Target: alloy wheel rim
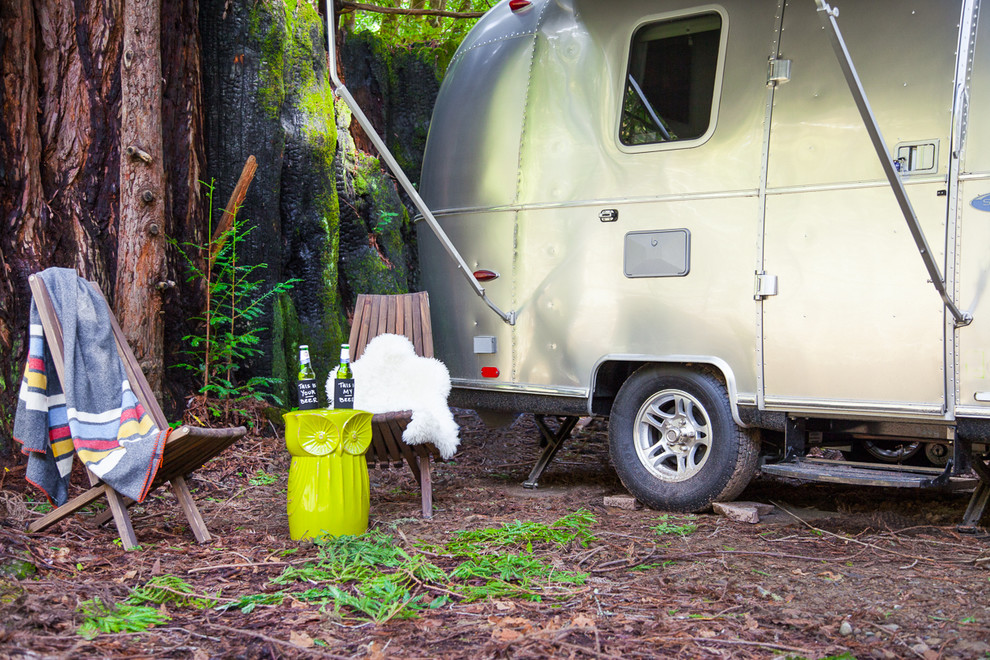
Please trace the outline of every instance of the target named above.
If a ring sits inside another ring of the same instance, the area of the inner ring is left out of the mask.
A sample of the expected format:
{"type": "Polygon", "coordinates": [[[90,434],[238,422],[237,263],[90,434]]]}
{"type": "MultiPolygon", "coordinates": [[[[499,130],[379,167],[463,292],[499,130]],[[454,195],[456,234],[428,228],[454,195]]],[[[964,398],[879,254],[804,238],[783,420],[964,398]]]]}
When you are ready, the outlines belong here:
{"type": "Polygon", "coordinates": [[[710,455],[712,436],[712,427],[709,415],[702,404],[693,396],[681,390],[671,389],[658,392],[645,401],[638,412],[634,424],[634,442],[638,458],[642,464],[652,475],[665,482],[679,482],[692,478],[702,470],[710,455]]]}

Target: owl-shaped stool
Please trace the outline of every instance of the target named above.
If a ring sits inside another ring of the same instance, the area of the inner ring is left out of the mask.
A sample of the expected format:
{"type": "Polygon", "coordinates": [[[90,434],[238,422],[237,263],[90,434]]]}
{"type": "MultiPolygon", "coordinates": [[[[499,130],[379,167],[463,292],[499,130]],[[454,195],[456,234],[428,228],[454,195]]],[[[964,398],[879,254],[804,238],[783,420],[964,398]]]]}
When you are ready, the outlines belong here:
{"type": "Polygon", "coordinates": [[[286,426],[285,436],[287,449],[292,456],[287,489],[287,508],[290,536],[293,540],[320,538],[325,535],[360,535],[367,531],[369,511],[369,479],[365,454],[372,440],[371,413],[346,409],[321,409],[289,412],[284,415],[286,426]]]}

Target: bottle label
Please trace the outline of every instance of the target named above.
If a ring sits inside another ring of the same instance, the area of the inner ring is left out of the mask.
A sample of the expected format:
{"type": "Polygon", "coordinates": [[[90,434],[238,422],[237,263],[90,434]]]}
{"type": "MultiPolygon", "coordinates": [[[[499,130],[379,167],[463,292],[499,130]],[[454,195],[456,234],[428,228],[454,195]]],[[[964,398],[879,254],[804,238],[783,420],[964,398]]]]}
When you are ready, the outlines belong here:
{"type": "Polygon", "coordinates": [[[341,409],[353,409],[354,395],[354,379],[334,379],[334,408],[341,409]]]}
{"type": "Polygon", "coordinates": [[[319,408],[318,387],[315,379],[306,379],[297,381],[299,400],[299,410],[310,410],[319,408]]]}

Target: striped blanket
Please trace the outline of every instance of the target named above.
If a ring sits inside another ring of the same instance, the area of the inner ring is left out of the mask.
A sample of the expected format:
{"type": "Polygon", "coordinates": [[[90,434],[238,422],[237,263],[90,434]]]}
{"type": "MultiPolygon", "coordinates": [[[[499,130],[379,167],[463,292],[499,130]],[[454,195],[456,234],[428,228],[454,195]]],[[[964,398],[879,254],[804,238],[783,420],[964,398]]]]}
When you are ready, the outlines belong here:
{"type": "Polygon", "coordinates": [[[31,302],[29,353],[21,386],[14,428],[14,438],[28,457],[26,479],[43,491],[51,502],[60,505],[67,501],[73,455],[77,455],[90,470],[119,493],[139,502],[145,498],[160,464],[168,429],[159,429],[132,391],[115,343],[105,301],[73,270],[52,268],[39,274],[48,290],[63,332],[65,384],[60,383],[51,354],[48,350],[35,300],[31,302]]]}

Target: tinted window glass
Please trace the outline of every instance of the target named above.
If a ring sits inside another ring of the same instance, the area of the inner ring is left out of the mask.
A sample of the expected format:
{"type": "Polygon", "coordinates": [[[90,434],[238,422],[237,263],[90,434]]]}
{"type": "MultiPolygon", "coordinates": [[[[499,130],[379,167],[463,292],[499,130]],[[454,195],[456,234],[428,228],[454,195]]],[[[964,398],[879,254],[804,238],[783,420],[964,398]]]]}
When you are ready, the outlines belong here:
{"type": "Polygon", "coordinates": [[[696,139],[704,135],[710,125],[715,87],[722,18],[715,12],[645,25],[637,30],[633,37],[624,93],[620,137],[622,144],[636,145],[696,139]]]}

